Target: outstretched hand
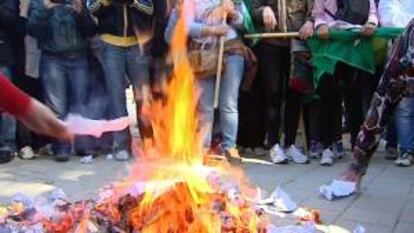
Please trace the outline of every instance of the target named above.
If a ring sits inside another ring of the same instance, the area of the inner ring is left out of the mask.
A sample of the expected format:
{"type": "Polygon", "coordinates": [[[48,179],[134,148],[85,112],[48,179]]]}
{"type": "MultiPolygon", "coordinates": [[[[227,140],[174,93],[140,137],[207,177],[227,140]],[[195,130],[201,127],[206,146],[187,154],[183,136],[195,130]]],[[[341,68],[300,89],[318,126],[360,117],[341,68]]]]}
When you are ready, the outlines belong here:
{"type": "Polygon", "coordinates": [[[69,131],[63,122],[57,118],[53,112],[48,108],[36,100],[31,98],[31,103],[29,113],[24,117],[20,119],[27,127],[37,133],[53,137],[60,139],[64,141],[70,141],[73,139],[73,135],[69,131]]]}

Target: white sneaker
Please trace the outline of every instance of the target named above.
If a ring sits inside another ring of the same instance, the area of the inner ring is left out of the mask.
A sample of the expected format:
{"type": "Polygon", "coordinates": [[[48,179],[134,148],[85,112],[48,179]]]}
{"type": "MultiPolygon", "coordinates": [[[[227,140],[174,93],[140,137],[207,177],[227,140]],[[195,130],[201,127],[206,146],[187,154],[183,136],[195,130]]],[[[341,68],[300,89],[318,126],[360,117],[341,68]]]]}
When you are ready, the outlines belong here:
{"type": "Polygon", "coordinates": [[[21,149],[20,150],[18,154],[21,159],[26,160],[31,160],[37,157],[37,156],[34,152],[32,148],[30,146],[26,146],[21,149]]]}
{"type": "Polygon", "coordinates": [[[404,154],[398,156],[398,157],[395,161],[394,163],[398,166],[403,167],[408,167],[412,165],[413,159],[413,155],[412,155],[408,153],[404,153],[404,154]]]}
{"type": "Polygon", "coordinates": [[[288,159],[283,150],[280,146],[281,145],[277,144],[271,148],[270,153],[270,157],[273,163],[278,164],[286,164],[288,163],[288,159]]]}
{"type": "Polygon", "coordinates": [[[322,154],[322,157],[320,163],[323,166],[332,166],[334,161],[335,155],[332,151],[331,149],[325,149],[322,154]]]}
{"type": "Polygon", "coordinates": [[[286,151],[286,156],[295,163],[300,164],[308,164],[309,162],[309,161],[308,157],[303,154],[295,145],[291,145],[286,151]]]}

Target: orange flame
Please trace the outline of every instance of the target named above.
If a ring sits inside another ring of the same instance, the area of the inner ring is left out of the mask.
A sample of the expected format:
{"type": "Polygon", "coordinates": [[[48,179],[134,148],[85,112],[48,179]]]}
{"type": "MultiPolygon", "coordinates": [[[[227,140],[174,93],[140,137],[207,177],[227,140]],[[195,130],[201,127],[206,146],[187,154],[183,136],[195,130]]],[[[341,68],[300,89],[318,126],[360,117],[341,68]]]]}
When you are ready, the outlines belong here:
{"type": "MultiPolygon", "coordinates": [[[[130,180],[154,181],[147,184],[143,198],[137,206],[129,211],[129,221],[131,226],[143,233],[184,233],[257,232],[258,218],[249,207],[242,208],[230,202],[227,196],[209,183],[208,176],[213,170],[224,174],[224,169],[207,167],[203,165],[202,133],[199,128],[197,114],[197,103],[198,99],[194,75],[187,57],[187,32],[185,15],[183,12],[177,23],[171,44],[170,54],[174,61],[174,71],[167,87],[167,99],[153,103],[146,112],[151,117],[154,133],[153,148],[145,148],[140,162],[134,165],[130,180]],[[158,160],[149,159],[149,153],[157,156],[158,160]],[[214,204],[218,204],[223,211],[214,210],[214,204]],[[229,216],[223,216],[224,210],[229,216]],[[224,221],[231,221],[226,225],[224,221]]],[[[232,168],[233,175],[242,180],[242,173],[232,168]]],[[[195,4],[189,1],[185,4],[195,4]]],[[[124,188],[129,185],[124,183],[124,188]]],[[[245,186],[241,186],[243,192],[245,186]]]]}

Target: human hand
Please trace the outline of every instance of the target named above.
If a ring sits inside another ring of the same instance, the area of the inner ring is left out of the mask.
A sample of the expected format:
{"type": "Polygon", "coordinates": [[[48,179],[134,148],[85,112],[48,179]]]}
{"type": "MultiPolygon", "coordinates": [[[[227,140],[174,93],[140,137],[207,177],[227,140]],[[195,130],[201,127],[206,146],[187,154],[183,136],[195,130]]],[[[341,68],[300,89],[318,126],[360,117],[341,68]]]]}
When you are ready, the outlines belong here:
{"type": "Polygon", "coordinates": [[[224,14],[228,15],[230,17],[234,17],[232,16],[237,15],[234,4],[235,3],[231,0],[223,0],[222,5],[222,9],[224,14]]]}
{"type": "Polygon", "coordinates": [[[371,23],[368,23],[364,25],[362,29],[361,34],[364,36],[371,36],[375,31],[377,27],[376,25],[371,23]]]}
{"type": "Polygon", "coordinates": [[[54,137],[60,139],[64,141],[71,141],[73,138],[73,136],[62,121],[58,119],[52,111],[44,105],[32,98],[31,101],[29,112],[26,117],[20,119],[28,128],[40,134],[54,137]]]}
{"type": "Polygon", "coordinates": [[[277,25],[277,21],[274,13],[272,9],[268,6],[266,6],[263,11],[263,20],[265,29],[269,31],[274,30],[277,25]]]}
{"type": "Polygon", "coordinates": [[[314,32],[314,23],[310,21],[307,21],[301,28],[299,31],[299,37],[303,40],[305,40],[312,36],[314,32]]]}
{"type": "Polygon", "coordinates": [[[329,30],[330,30],[328,25],[321,25],[320,27],[319,25],[318,31],[319,37],[324,40],[328,40],[329,38],[329,30]]]}

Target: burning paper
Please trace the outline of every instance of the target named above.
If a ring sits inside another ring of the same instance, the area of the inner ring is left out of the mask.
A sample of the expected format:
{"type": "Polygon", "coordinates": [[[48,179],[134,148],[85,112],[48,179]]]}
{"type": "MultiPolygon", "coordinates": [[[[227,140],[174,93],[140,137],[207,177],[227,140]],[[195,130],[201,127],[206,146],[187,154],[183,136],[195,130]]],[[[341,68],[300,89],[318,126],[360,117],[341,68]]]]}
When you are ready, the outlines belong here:
{"type": "Polygon", "coordinates": [[[65,122],[68,128],[73,134],[78,135],[88,135],[93,136],[98,138],[102,136],[102,134],[106,132],[110,132],[121,131],[127,128],[131,124],[131,120],[128,116],[112,120],[94,120],[85,118],[79,115],[70,114],[65,122]]]}
{"type": "Polygon", "coordinates": [[[357,185],[356,182],[351,182],[339,180],[333,180],[331,184],[327,185],[324,185],[319,188],[320,193],[327,199],[331,201],[337,199],[350,196],[354,194],[355,194],[357,185]]]}

